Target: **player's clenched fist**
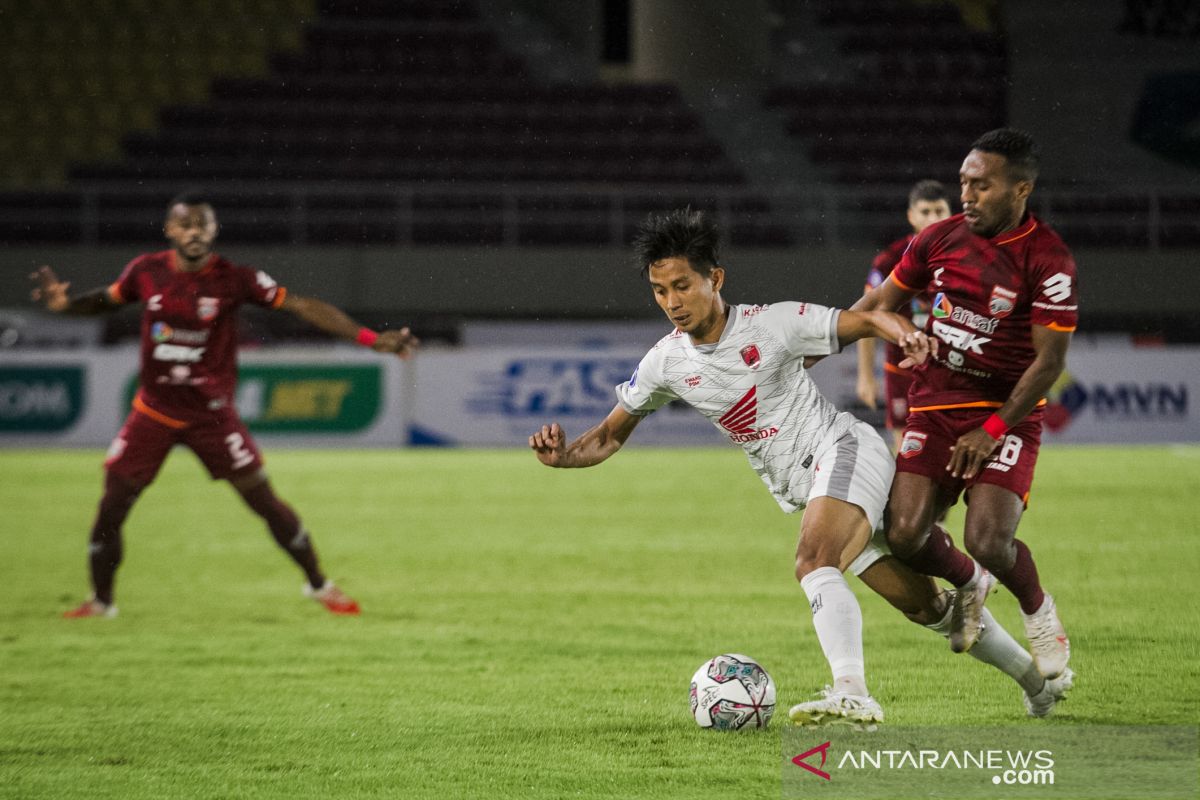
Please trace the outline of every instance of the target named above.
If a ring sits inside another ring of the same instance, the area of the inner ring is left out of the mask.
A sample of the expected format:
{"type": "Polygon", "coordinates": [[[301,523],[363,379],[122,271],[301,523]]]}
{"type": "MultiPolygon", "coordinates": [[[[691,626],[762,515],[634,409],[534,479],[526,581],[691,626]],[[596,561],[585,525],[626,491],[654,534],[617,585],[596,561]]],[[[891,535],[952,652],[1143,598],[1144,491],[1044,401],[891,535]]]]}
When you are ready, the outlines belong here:
{"type": "Polygon", "coordinates": [[[565,450],[565,435],[559,424],[555,423],[550,425],[543,425],[541,429],[529,437],[529,445],[541,462],[549,466],[560,466],[565,450]]]}

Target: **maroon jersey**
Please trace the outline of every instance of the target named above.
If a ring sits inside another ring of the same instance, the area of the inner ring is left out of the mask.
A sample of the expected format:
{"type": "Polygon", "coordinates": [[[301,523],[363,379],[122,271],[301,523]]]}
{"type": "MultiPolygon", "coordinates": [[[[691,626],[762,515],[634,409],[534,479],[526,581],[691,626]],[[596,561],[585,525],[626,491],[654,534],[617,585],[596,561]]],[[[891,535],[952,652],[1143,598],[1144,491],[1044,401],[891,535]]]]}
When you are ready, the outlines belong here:
{"type": "Polygon", "coordinates": [[[989,239],[971,233],[961,213],[934,224],[917,236],[889,278],[908,291],[924,291],[933,298],[926,332],[940,340],[938,358],[914,368],[914,383],[909,396],[911,411],[972,407],[999,407],[1008,398],[1020,377],[1034,360],[1031,326],[1035,324],[1062,331],[1073,331],[1077,323],[1077,286],[1075,261],[1057,233],[1030,215],[1015,229],[989,239]]]}
{"type": "Polygon", "coordinates": [[[232,406],[237,375],[237,307],[247,302],[277,309],[283,302],[287,292],[263,271],[237,265],[213,253],[203,268],[195,273],[178,270],[173,249],[137,257],[126,266],[119,279],[108,288],[117,302],[142,302],[140,388],[134,407],[173,427],[182,427],[215,411],[232,406]]]}
{"type": "MultiPolygon", "coordinates": [[[[900,261],[914,237],[913,233],[896,240],[875,256],[868,274],[865,288],[868,292],[881,284],[900,261]]],[[[913,297],[909,304],[896,311],[911,320],[917,328],[923,329],[927,321],[930,305],[927,296],[920,294],[913,297]]],[[[910,371],[899,367],[900,362],[906,357],[901,347],[889,342],[885,346],[885,370],[907,376],[910,371]]]]}

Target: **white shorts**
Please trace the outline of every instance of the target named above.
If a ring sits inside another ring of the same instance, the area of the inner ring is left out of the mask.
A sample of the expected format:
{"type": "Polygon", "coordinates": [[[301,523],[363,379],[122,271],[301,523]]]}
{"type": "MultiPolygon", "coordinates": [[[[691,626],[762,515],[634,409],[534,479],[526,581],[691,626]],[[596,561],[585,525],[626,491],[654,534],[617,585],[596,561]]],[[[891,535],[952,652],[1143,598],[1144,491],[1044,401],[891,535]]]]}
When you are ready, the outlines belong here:
{"type": "Polygon", "coordinates": [[[858,421],[847,432],[817,454],[814,480],[807,499],[808,504],[816,497],[830,497],[853,504],[863,509],[874,533],[863,551],[849,566],[848,570],[857,575],[888,552],[882,528],[884,514],[895,470],[894,458],[881,436],[868,424],[858,421]]]}

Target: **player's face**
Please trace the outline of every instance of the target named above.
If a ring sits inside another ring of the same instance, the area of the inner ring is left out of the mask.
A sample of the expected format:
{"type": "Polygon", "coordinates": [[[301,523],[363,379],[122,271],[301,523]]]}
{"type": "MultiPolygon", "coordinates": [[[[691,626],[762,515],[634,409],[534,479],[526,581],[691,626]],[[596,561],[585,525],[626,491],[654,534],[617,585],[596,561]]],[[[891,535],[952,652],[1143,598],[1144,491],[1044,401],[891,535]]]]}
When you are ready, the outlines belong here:
{"type": "Polygon", "coordinates": [[[164,225],[164,231],[167,238],[182,256],[189,261],[197,261],[209,255],[218,230],[215,212],[208,204],[191,205],[180,203],[170,209],[164,225]]]}
{"type": "Polygon", "coordinates": [[[723,284],[724,270],[715,266],[707,277],[695,270],[686,258],[672,257],[653,263],[648,270],[650,283],[658,304],[676,327],[698,341],[716,340],[724,323],[724,305],[718,292],[723,284]]]}
{"type": "Polygon", "coordinates": [[[948,218],[951,213],[949,203],[945,200],[918,200],[910,206],[906,215],[914,233],[919,233],[931,224],[948,218]]]}
{"type": "Polygon", "coordinates": [[[1024,213],[1026,201],[1032,188],[1032,183],[1024,180],[1014,181],[1009,176],[1005,158],[998,154],[972,150],[964,160],[960,173],[961,198],[964,216],[971,232],[984,237],[993,237],[1018,225],[1024,213]]]}

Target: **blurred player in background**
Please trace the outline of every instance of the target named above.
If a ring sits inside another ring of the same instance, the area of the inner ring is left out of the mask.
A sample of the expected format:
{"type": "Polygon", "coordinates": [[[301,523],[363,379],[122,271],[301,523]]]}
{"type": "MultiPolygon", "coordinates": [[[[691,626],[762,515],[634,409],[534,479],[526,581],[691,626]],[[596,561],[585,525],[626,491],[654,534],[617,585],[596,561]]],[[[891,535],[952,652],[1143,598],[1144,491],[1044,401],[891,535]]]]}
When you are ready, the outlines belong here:
{"type": "MultiPolygon", "coordinates": [[[[908,195],[907,220],[912,229],[911,233],[893,242],[875,257],[867,277],[865,292],[869,292],[881,284],[900,260],[913,238],[932,223],[946,219],[951,213],[948,191],[939,181],[923,180],[914,185],[908,195]]],[[[911,371],[899,366],[905,355],[896,345],[889,343],[885,345],[884,372],[884,403],[886,426],[892,433],[893,452],[897,452],[908,413],[908,391],[912,380],[911,371]]],[[[856,390],[859,400],[870,409],[876,408],[878,395],[875,367],[875,338],[863,338],[857,343],[858,373],[856,390]]],[[[924,329],[929,313],[929,298],[923,295],[914,296],[907,307],[902,307],[897,311],[912,320],[917,329],[924,329]]]]}
{"type": "Polygon", "coordinates": [[[212,205],[201,195],[180,195],[169,204],[163,229],[172,249],[135,257],[111,286],[69,298],[68,286],[45,265],[31,276],[37,284],[32,297],[54,313],[97,314],[112,311],[128,303],[142,303],[139,388],[130,413],[107,454],[104,492],[90,536],[89,557],[93,595],[65,617],[115,617],[114,578],[123,554],[122,526],[136,499],[153,480],[172,446],[181,443],[194,451],[214,479],[227,479],[253,511],[263,518],[276,542],[298,565],[308,580],[303,592],[336,614],[358,614],[360,606],[324,576],[308,533],[294,511],[273,493],[258,448],[235,410],[237,307],[248,303],[289,312],[328,333],[369,346],[379,352],[407,355],[418,344],[407,328],[378,334],[356,324],[345,313],[322,301],[293,295],[262,271],[234,264],[211,250],[219,229],[212,205]]]}
{"type": "MultiPolygon", "coordinates": [[[[894,469],[892,456],[875,430],[846,413],[839,413],[818,391],[803,366],[805,357],[827,355],[864,336],[879,336],[900,344],[917,363],[929,355],[929,341],[899,314],[875,311],[864,314],[800,302],[730,306],[720,297],[726,271],[718,263],[718,230],[704,214],[686,210],[647,219],[634,245],[657,302],[676,328],[645,356],[629,381],[616,387],[617,404],[603,421],[570,443],[557,423],[544,426],[528,440],[540,462],[553,467],[591,467],[617,453],[642,418],[678,398],[689,403],[744,449],[751,464],[785,512],[804,510],[794,572],[807,596],[817,636],[835,680],[821,699],[794,706],[789,716],[801,725],[840,722],[869,726],[883,720],[882,708],[867,690],[860,607],[842,572],[848,568],[912,620],[947,634],[951,609],[930,578],[918,575],[880,550],[878,531],[894,469]]],[[[1040,678],[1028,653],[989,616],[982,647],[972,654],[1010,674],[1024,689],[1027,709],[1035,716],[1046,716],[1069,687],[1040,678]]]]}
{"type": "Polygon", "coordinates": [[[922,294],[933,296],[928,332],[940,341],[938,355],[914,369],[910,414],[898,454],[896,478],[891,492],[888,540],[893,552],[916,570],[948,580],[957,587],[950,643],[955,650],[970,649],[980,632],[982,607],[995,575],[1019,600],[1032,652],[1043,677],[1051,678],[1068,673],[1069,643],[1052,597],[1043,591],[1031,552],[1015,534],[1027,501],[1039,449],[1045,395],[1062,372],[1078,313],[1076,263],[1057,234],[1026,211],[1038,170],[1037,148],[1028,133],[1002,128],[982,135],[972,146],[960,169],[962,212],[919,233],[887,280],[852,307],[861,310],[896,309],[922,294]],[[964,538],[969,558],[932,522],[965,491],[967,504],[964,538]]]}

